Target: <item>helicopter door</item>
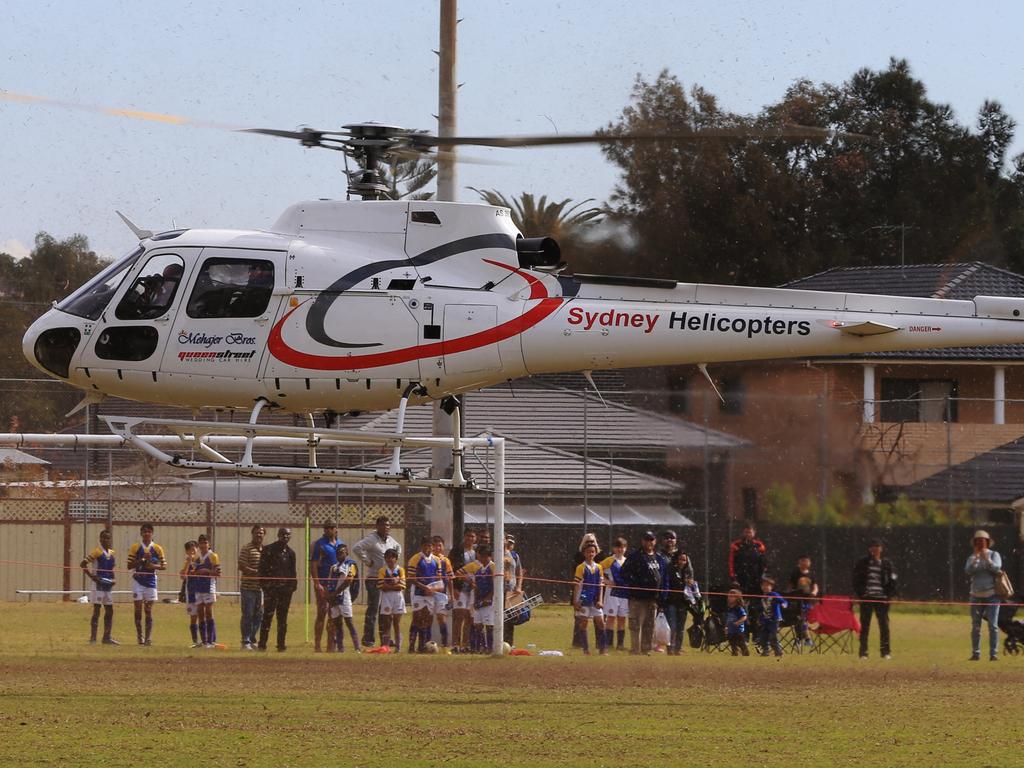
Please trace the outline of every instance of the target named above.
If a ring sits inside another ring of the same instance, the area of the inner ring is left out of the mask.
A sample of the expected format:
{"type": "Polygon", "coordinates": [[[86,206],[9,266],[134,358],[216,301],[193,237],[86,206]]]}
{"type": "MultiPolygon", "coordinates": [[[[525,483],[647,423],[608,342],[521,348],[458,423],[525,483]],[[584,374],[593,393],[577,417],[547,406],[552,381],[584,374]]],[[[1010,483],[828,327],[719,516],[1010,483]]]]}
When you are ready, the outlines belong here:
{"type": "Polygon", "coordinates": [[[444,366],[446,374],[457,374],[496,370],[500,369],[502,365],[497,343],[478,343],[468,338],[495,328],[497,324],[497,310],[496,306],[480,305],[454,305],[450,304],[444,307],[444,366]]]}
{"type": "Polygon", "coordinates": [[[88,377],[103,391],[130,397],[139,396],[158,368],[162,350],[167,341],[174,312],[173,308],[186,272],[186,265],[191,264],[198,250],[184,248],[169,252],[152,252],[145,257],[127,288],[118,294],[102,313],[76,366],[88,371],[88,377]]]}
{"type": "Polygon", "coordinates": [[[179,309],[161,364],[162,372],[214,377],[256,377],[279,300],[273,293],[276,281],[283,278],[285,253],[274,251],[251,251],[223,248],[206,248],[179,309]]]}

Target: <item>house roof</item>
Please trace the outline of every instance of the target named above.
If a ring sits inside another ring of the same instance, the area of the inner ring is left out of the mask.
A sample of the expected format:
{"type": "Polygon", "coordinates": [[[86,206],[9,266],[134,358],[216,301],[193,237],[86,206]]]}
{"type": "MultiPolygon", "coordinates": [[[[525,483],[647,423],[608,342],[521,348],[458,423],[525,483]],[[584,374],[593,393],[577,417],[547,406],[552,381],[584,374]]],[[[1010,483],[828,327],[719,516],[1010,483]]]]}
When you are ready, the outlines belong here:
{"type": "Polygon", "coordinates": [[[953,501],[967,501],[983,504],[996,504],[1008,507],[1015,501],[1024,497],[1024,436],[900,489],[911,499],[924,500],[945,500],[950,493],[953,501]]]}
{"type": "MultiPolygon", "coordinates": [[[[920,264],[901,266],[871,266],[835,268],[787,283],[782,287],[809,290],[963,300],[972,300],[978,295],[993,296],[1024,297],[1024,276],[981,262],[942,264],[920,264]]],[[[871,353],[857,357],[885,359],[970,360],[1018,360],[1024,358],[1024,344],[871,353]]]]}
{"type": "Polygon", "coordinates": [[[20,450],[11,448],[0,448],[0,465],[7,464],[16,466],[23,465],[47,465],[51,462],[26,453],[20,450]]]}
{"type": "MultiPolygon", "coordinates": [[[[634,452],[644,450],[703,449],[705,441],[711,450],[718,451],[738,449],[750,444],[745,440],[669,416],[665,416],[605,399],[604,404],[593,391],[588,394],[564,389],[515,385],[511,388],[493,388],[471,393],[466,401],[464,433],[496,432],[527,442],[582,452],[585,443],[590,449],[606,453],[609,449],[634,452]]],[[[432,434],[432,409],[429,405],[408,408],[405,418],[405,431],[414,434],[432,434]]],[[[370,431],[393,432],[397,427],[397,410],[377,415],[362,428],[370,431]]]]}
{"type": "MultiPolygon", "coordinates": [[[[504,435],[506,441],[505,460],[505,481],[507,492],[518,496],[544,494],[570,494],[581,499],[585,486],[590,493],[606,496],[610,493],[647,494],[664,498],[675,494],[684,488],[679,483],[622,467],[614,463],[590,458],[585,464],[581,455],[504,435]]],[[[465,449],[464,468],[466,473],[472,476],[482,491],[492,490],[492,459],[487,449],[465,449]]],[[[426,476],[432,464],[431,449],[416,449],[401,453],[401,467],[417,476],[426,476]]],[[[362,464],[365,469],[385,469],[391,464],[390,455],[362,464]]],[[[304,492],[333,488],[333,484],[311,482],[299,484],[304,492]]],[[[366,490],[370,493],[375,486],[367,486],[366,490]]]]}

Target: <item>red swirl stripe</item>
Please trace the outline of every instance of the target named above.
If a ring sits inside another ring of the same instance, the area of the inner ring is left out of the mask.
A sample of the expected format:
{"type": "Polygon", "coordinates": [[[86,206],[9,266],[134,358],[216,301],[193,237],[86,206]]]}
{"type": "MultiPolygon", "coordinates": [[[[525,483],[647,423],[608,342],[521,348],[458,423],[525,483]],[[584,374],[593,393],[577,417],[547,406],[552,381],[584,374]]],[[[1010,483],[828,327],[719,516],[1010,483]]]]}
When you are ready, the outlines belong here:
{"type": "Polygon", "coordinates": [[[302,352],[288,345],[283,338],[282,329],[287,319],[303,305],[295,307],[283,316],[273,327],[268,340],[268,349],[273,357],[286,364],[299,368],[314,370],[359,370],[403,363],[419,359],[448,355],[471,350],[499,342],[524,332],[537,324],[557,310],[563,301],[563,297],[549,297],[543,282],[533,276],[507,264],[484,259],[486,263],[510,270],[526,280],[530,286],[530,300],[539,300],[538,304],[518,317],[487,330],[454,339],[378,353],[354,355],[320,355],[302,352]]]}

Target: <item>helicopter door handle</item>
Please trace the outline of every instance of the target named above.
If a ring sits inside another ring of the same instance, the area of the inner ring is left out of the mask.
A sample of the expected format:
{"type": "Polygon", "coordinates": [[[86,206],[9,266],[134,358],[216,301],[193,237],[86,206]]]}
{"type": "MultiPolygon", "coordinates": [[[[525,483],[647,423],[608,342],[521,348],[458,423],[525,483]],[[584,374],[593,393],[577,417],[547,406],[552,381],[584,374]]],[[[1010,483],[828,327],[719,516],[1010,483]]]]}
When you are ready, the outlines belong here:
{"type": "Polygon", "coordinates": [[[161,317],[156,318],[152,321],[155,323],[168,323],[171,317],[167,316],[163,316],[161,317]]]}
{"type": "Polygon", "coordinates": [[[269,316],[263,316],[255,319],[255,323],[262,325],[266,324],[269,320],[269,316]]]}

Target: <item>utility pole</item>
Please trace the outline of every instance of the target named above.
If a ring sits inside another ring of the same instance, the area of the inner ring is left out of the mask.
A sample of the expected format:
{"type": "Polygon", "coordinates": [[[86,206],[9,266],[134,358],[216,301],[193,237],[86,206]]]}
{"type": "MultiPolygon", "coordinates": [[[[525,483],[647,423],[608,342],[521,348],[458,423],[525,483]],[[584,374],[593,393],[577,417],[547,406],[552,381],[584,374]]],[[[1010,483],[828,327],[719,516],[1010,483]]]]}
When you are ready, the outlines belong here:
{"type": "MultiPolygon", "coordinates": [[[[458,86],[456,80],[457,14],[457,0],[440,0],[440,27],[438,56],[439,60],[438,102],[438,133],[439,137],[454,136],[456,132],[456,99],[458,86]]],[[[431,510],[429,522],[432,534],[443,536],[450,546],[463,529],[462,491],[434,487],[431,492],[431,510]]],[[[438,152],[436,200],[456,201],[456,168],[454,160],[455,148],[451,147],[438,152]]],[[[435,448],[432,452],[432,477],[440,478],[450,471],[452,464],[451,450],[447,448],[435,448]]],[[[438,401],[433,407],[433,435],[440,437],[452,437],[452,417],[442,410],[438,401]]]]}

